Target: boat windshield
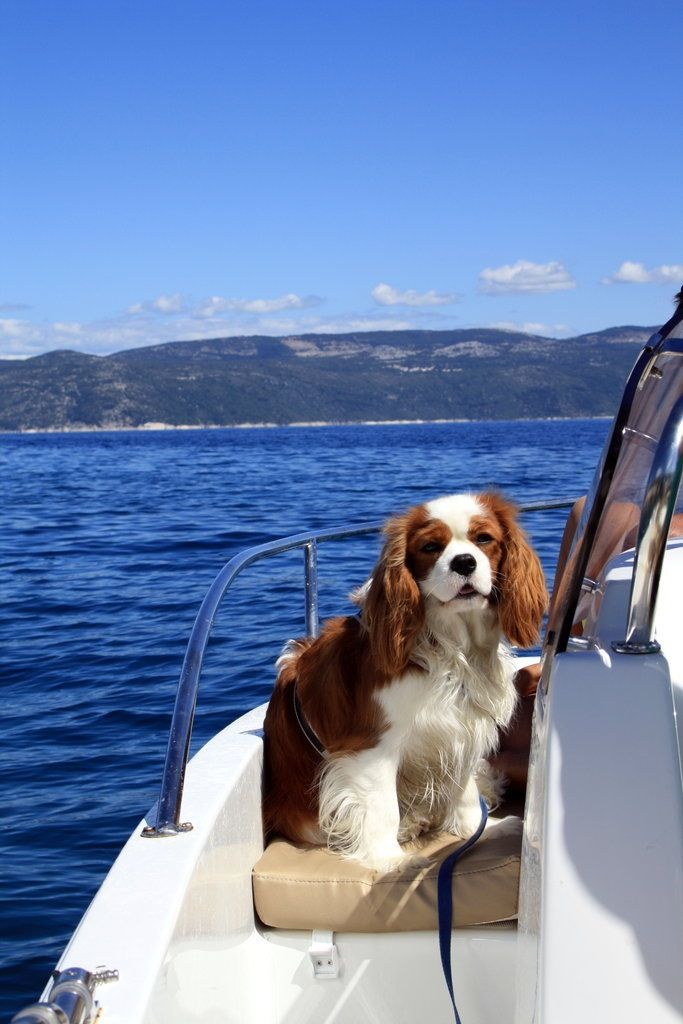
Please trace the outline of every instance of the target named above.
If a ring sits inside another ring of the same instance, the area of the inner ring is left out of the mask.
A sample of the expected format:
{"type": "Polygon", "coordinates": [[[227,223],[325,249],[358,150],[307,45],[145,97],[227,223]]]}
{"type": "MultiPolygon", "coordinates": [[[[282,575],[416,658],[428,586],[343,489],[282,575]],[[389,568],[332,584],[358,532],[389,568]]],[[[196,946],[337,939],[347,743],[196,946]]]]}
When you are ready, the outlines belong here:
{"type": "MultiPolygon", "coordinates": [[[[614,451],[614,431],[607,441],[589,493],[573,512],[578,521],[554,599],[548,634],[549,642],[571,613],[571,634],[590,635],[598,611],[601,594],[600,581],[606,567],[616,555],[635,547],[641,510],[654,455],[663,430],[676,402],[683,394],[683,319],[679,319],[663,340],[656,334],[650,342],[654,349],[645,363],[621,435],[620,447],[603,509],[590,545],[582,580],[577,580],[577,563],[585,557],[584,542],[596,499],[605,482],[604,473],[610,450],[614,451]],[[574,587],[581,585],[578,601],[574,587]]],[[[683,494],[679,492],[671,529],[671,533],[683,534],[683,494]]]]}

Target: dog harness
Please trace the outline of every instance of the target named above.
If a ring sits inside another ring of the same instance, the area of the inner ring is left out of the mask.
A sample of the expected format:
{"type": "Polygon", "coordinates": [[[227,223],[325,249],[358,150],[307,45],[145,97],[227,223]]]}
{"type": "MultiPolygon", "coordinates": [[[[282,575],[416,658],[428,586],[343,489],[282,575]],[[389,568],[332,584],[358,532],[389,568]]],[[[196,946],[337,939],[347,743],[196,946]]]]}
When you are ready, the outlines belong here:
{"type": "Polygon", "coordinates": [[[292,685],[293,708],[295,717],[300,728],[303,734],[309,743],[321,757],[326,757],[326,751],[324,746],[319,738],[308,722],[303,712],[298,696],[296,684],[292,685]]]}

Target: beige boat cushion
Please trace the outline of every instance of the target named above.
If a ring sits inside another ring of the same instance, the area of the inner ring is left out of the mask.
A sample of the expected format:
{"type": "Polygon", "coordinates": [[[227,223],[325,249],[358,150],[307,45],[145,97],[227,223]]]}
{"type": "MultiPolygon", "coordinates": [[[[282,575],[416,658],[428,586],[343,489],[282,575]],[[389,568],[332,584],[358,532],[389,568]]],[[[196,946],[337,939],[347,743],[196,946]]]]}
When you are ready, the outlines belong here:
{"type": "MultiPolygon", "coordinates": [[[[343,858],[322,848],[275,838],[268,846],[253,870],[253,886],[256,911],[264,925],[285,929],[326,929],[336,931],[371,932],[433,930],[437,927],[437,874],[440,863],[463,842],[443,833],[429,833],[404,848],[419,857],[385,873],[367,868],[362,863],[343,858]]],[[[513,816],[490,821],[478,843],[457,862],[453,879],[453,926],[462,927],[516,919],[522,830],[522,820],[513,816]]]]}

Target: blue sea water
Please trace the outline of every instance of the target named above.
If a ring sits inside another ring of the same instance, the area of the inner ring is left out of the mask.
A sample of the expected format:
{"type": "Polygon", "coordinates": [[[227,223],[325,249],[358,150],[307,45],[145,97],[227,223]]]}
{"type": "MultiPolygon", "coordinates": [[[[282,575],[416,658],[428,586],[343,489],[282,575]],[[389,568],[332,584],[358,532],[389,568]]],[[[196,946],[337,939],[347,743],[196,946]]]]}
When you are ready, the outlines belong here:
{"type": "MultiPolygon", "coordinates": [[[[201,599],[220,567],[239,550],[293,532],[382,519],[391,512],[444,493],[495,485],[520,502],[575,497],[587,489],[608,429],[607,421],[580,420],[48,435],[0,435],[1,530],[0,535],[0,662],[2,686],[2,894],[0,904],[0,1015],[8,1017],[39,994],[62,949],[124,840],[157,796],[171,708],[185,646],[201,599]]],[[[240,713],[267,698],[274,679],[273,662],[285,638],[303,633],[302,554],[296,552],[259,564],[237,581],[217,618],[203,674],[193,739],[194,750],[240,713]]],[[[367,576],[380,544],[376,538],[320,546],[321,613],[325,616],[350,609],[345,594],[367,576]]],[[[551,580],[566,512],[528,514],[525,521],[551,580]]]]}

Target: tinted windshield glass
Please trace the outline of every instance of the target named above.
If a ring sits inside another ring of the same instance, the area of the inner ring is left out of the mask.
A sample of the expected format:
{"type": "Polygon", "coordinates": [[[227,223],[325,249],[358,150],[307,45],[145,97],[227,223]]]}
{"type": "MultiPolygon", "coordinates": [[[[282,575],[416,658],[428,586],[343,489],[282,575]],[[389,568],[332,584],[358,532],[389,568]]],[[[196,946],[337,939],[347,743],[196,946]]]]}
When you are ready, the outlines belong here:
{"type": "MultiPolygon", "coordinates": [[[[572,630],[574,634],[590,633],[600,599],[600,591],[592,589],[589,581],[599,581],[606,566],[616,554],[635,547],[641,509],[654,454],[663,429],[675,403],[683,393],[683,321],[667,337],[662,349],[648,364],[635,393],[622,435],[619,454],[603,512],[591,547],[585,572],[586,584],[577,603],[572,630]]],[[[566,592],[579,556],[586,527],[600,482],[609,444],[608,440],[590,492],[585,502],[554,603],[550,629],[557,629],[564,616],[571,595],[566,592]]],[[[680,534],[683,527],[683,495],[679,494],[672,530],[680,534]]]]}

